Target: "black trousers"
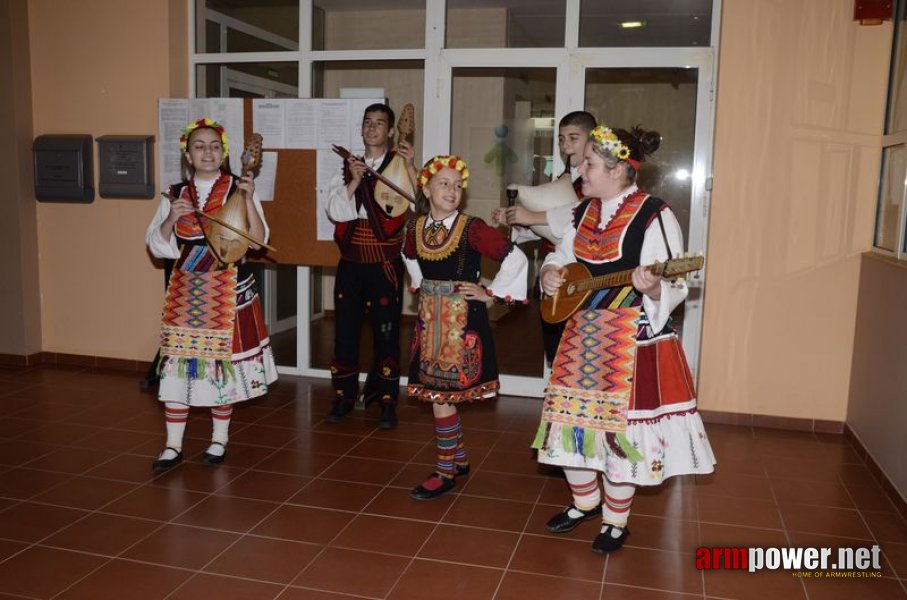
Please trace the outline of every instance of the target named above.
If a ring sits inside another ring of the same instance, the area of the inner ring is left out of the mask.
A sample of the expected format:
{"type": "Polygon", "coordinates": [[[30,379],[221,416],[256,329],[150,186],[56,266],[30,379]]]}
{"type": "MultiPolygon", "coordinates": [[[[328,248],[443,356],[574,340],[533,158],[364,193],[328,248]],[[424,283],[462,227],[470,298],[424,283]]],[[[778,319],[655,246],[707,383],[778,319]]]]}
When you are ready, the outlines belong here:
{"type": "Polygon", "coordinates": [[[398,258],[387,266],[396,274],[395,282],[389,279],[383,263],[356,263],[342,258],[338,265],[334,288],[334,297],[336,314],[335,335],[335,355],[332,367],[332,383],[340,401],[352,403],[358,398],[359,342],[363,321],[367,320],[372,330],[374,360],[370,368],[364,392],[366,400],[379,399],[383,402],[395,403],[398,399],[400,370],[399,366],[400,320],[402,307],[403,261],[398,258]]]}

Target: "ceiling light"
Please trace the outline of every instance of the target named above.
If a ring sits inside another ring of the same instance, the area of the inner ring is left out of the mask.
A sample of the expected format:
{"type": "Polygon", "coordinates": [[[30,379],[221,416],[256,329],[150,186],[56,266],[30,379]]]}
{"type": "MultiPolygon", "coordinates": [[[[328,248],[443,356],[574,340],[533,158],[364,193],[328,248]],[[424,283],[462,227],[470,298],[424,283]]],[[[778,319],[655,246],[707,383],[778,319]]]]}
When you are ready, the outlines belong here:
{"type": "Polygon", "coordinates": [[[620,27],[625,29],[640,28],[645,26],[647,24],[643,21],[624,21],[620,23],[620,27]]]}

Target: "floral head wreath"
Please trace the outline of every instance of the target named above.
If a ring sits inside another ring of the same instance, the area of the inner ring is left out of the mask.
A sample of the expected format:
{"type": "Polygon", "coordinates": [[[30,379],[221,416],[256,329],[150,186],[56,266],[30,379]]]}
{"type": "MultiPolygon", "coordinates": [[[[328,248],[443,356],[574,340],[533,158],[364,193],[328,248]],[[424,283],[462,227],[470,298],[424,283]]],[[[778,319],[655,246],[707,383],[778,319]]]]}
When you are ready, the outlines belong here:
{"type": "Polygon", "coordinates": [[[638,170],[641,162],[630,158],[630,150],[608,126],[602,124],[594,128],[589,134],[596,144],[619,160],[626,161],[634,168],[638,170]]]}
{"type": "Polygon", "coordinates": [[[469,171],[465,163],[459,156],[453,155],[438,155],[428,161],[418,174],[418,187],[421,188],[426,185],[433,175],[444,168],[451,168],[461,173],[462,187],[464,190],[467,186],[469,175],[469,171]]]}
{"type": "Polygon", "coordinates": [[[223,149],[223,155],[226,157],[229,153],[229,145],[227,136],[224,127],[216,121],[206,118],[202,118],[189,124],[182,132],[179,140],[182,152],[187,152],[189,139],[194,131],[200,128],[210,128],[219,134],[223,149]]]}

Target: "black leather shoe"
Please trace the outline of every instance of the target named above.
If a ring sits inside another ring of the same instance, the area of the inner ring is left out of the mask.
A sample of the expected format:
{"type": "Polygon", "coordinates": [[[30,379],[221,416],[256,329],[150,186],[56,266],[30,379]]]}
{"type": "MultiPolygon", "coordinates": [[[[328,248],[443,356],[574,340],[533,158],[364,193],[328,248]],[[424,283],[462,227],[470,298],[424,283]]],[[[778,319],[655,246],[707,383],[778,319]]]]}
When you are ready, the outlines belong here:
{"type": "Polygon", "coordinates": [[[560,513],[551,518],[546,524],[546,528],[553,533],[565,533],[574,529],[581,523],[587,520],[592,519],[601,515],[601,505],[586,511],[576,508],[574,504],[571,504],[560,513]],[[583,515],[575,519],[568,514],[571,509],[581,513],[583,515]]]}
{"type": "Polygon", "coordinates": [[[470,471],[470,464],[464,465],[456,465],[455,468],[456,470],[455,477],[459,477],[468,475],[470,471]]]}
{"type": "Polygon", "coordinates": [[[204,454],[202,460],[205,464],[214,465],[223,463],[227,454],[226,445],[219,442],[212,442],[211,445],[215,444],[220,446],[224,448],[223,454],[219,455],[209,453],[207,450],[204,454]]]}
{"type": "Polygon", "coordinates": [[[430,490],[426,488],[421,484],[411,490],[411,495],[414,499],[421,500],[430,500],[441,496],[452,490],[456,487],[456,481],[452,478],[442,477],[434,472],[428,479],[440,479],[441,483],[439,487],[430,490]]]}
{"type": "Polygon", "coordinates": [[[334,400],[331,410],[325,420],[330,423],[338,423],[342,422],[347,414],[352,411],[354,404],[343,400],[334,400]]]}
{"type": "Polygon", "coordinates": [[[380,417],[378,427],[380,429],[388,430],[396,428],[398,421],[396,414],[396,405],[391,403],[382,403],[381,408],[380,417]]]}
{"type": "Polygon", "coordinates": [[[592,544],[592,548],[594,552],[603,554],[620,549],[631,532],[626,528],[618,528],[612,525],[608,525],[606,529],[597,536],[592,544]],[[612,534],[613,529],[622,529],[620,534],[616,539],[612,534]]]}
{"type": "Polygon", "coordinates": [[[164,450],[172,450],[177,455],[170,459],[158,459],[153,462],[152,467],[152,471],[156,474],[162,473],[170,469],[180,463],[183,459],[183,453],[171,447],[168,447],[164,450]]]}

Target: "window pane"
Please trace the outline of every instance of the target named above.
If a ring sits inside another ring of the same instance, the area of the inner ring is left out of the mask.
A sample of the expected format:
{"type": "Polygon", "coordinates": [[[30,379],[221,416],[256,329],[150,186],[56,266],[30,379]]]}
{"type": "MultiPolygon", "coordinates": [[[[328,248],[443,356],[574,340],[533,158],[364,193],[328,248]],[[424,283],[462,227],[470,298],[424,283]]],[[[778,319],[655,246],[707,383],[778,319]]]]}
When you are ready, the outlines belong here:
{"type": "MultiPolygon", "coordinates": [[[[555,133],[553,128],[556,69],[526,68],[454,68],[453,73],[450,152],[462,156],[469,166],[470,174],[469,185],[463,205],[463,211],[489,222],[493,209],[506,204],[506,186],[511,183],[536,185],[550,180],[553,159],[552,154],[555,133]]],[[[502,374],[538,377],[543,375],[544,353],[537,301],[530,305],[511,309],[495,307],[490,312],[499,369],[502,374]]],[[[534,281],[542,260],[538,254],[539,243],[521,246],[530,261],[530,286],[534,281]]],[[[483,275],[488,283],[500,265],[491,261],[483,265],[483,275]]]]}
{"type": "MultiPolygon", "coordinates": [[[[313,98],[339,98],[343,89],[348,92],[357,88],[370,97],[386,97],[398,117],[405,103],[414,104],[416,128],[415,134],[416,162],[422,161],[422,144],[424,115],[423,106],[424,65],[422,61],[333,61],[313,63],[313,98]]],[[[335,313],[333,292],[336,269],[332,268],[312,269],[313,311],[311,317],[311,367],[316,368],[329,368],[334,354],[335,313]]],[[[403,316],[400,331],[402,373],[407,374],[408,351],[413,331],[413,315],[416,311],[416,300],[404,285],[403,316]]],[[[370,327],[364,324],[361,335],[359,364],[363,369],[372,364],[372,336],[370,327]]],[[[362,145],[361,137],[354,147],[362,145]]]]}
{"type": "Polygon", "coordinates": [[[882,179],[876,217],[876,228],[874,246],[892,252],[896,251],[898,238],[900,211],[904,200],[905,182],[907,175],[907,148],[904,144],[883,148],[882,165],[882,179]]]}
{"type": "Polygon", "coordinates": [[[447,0],[447,11],[446,48],[488,48],[563,47],[566,15],[565,0],[447,0]]]}
{"type": "Polygon", "coordinates": [[[314,4],[312,37],[314,50],[393,49],[423,48],[425,37],[425,0],[372,0],[366,3],[355,0],[315,0],[314,4]]]}
{"type": "Polygon", "coordinates": [[[907,1],[903,0],[897,3],[898,11],[898,16],[895,22],[895,30],[889,87],[888,113],[886,125],[886,133],[892,133],[907,130],[907,66],[907,14],[907,1]]]}
{"type": "Polygon", "coordinates": [[[257,98],[268,97],[298,97],[298,65],[293,61],[283,63],[230,63],[200,64],[196,66],[196,97],[248,97],[257,98]]]}
{"type": "Polygon", "coordinates": [[[299,0],[196,0],[196,18],[197,24],[196,51],[202,53],[278,51],[298,50],[299,28],[299,0]]]}
{"type": "Polygon", "coordinates": [[[623,2],[602,2],[598,0],[581,0],[579,46],[622,47],[670,47],[709,46],[713,0],[638,0],[623,2]]]}

